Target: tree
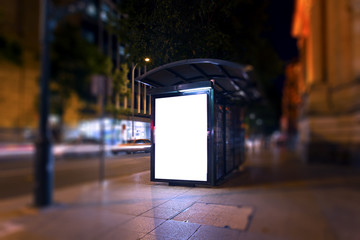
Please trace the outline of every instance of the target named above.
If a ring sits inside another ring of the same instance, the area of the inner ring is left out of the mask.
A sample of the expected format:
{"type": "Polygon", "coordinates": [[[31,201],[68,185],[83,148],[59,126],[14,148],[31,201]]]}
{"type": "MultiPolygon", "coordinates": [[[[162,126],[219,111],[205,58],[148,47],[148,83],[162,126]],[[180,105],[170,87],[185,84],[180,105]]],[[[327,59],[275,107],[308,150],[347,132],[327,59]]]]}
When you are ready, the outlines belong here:
{"type": "Polygon", "coordinates": [[[216,58],[230,60],[245,64],[252,64],[263,77],[269,78],[276,76],[279,70],[279,58],[263,36],[266,31],[266,17],[265,12],[267,0],[252,1],[248,0],[221,0],[217,1],[201,0],[186,0],[182,1],[162,0],[124,0],[120,6],[120,11],[126,13],[120,20],[119,26],[121,26],[119,34],[121,41],[125,46],[126,51],[129,55],[129,60],[137,62],[145,56],[151,56],[151,63],[153,67],[179,60],[190,58],[216,58]]]}
{"type": "MultiPolygon", "coordinates": [[[[19,42],[19,41],[12,39],[11,39],[6,36],[2,34],[0,34],[0,60],[4,59],[8,61],[17,65],[21,65],[23,62],[22,56],[23,54],[23,48],[19,42]]],[[[0,11],[0,24],[3,24],[2,17],[2,11],[0,11]]]]}
{"type": "Polygon", "coordinates": [[[128,78],[129,69],[127,64],[123,63],[122,65],[121,63],[120,69],[115,69],[115,70],[112,76],[113,86],[113,93],[115,100],[115,106],[110,106],[110,108],[113,114],[112,135],[112,143],[115,144],[119,137],[115,130],[115,126],[117,122],[118,116],[120,114],[130,114],[130,111],[126,108],[127,104],[127,99],[130,93],[128,86],[129,81],[128,78]],[[124,99],[124,108],[120,108],[121,99],[124,99]]]}
{"type": "Polygon", "coordinates": [[[113,90],[115,97],[115,105],[116,109],[120,109],[120,105],[121,99],[125,99],[124,98],[129,96],[129,91],[128,87],[129,81],[127,75],[128,77],[129,70],[128,66],[126,63],[122,63],[124,64],[121,64],[120,69],[116,69],[114,73],[112,78],[113,80],[113,90]]]}
{"type": "Polygon", "coordinates": [[[53,40],[51,47],[51,88],[52,92],[51,107],[51,111],[59,115],[60,119],[60,128],[62,128],[64,111],[71,94],[76,94],[81,100],[93,101],[94,97],[90,91],[91,75],[98,74],[109,76],[111,72],[112,68],[111,60],[99,51],[97,47],[86,41],[81,35],[80,28],[67,22],[66,22],[58,26],[54,33],[53,40]]]}
{"type": "Polygon", "coordinates": [[[263,87],[264,94],[269,97],[273,105],[279,104],[273,93],[274,80],[280,73],[282,69],[282,63],[266,37],[269,30],[266,13],[268,0],[185,0],[181,1],[165,0],[122,0],[120,7],[120,12],[124,13],[119,21],[119,36],[125,47],[126,53],[129,57],[129,62],[138,62],[145,56],[151,57],[151,68],[178,60],[196,58],[217,58],[252,65],[256,71],[258,79],[263,87]]]}
{"type": "Polygon", "coordinates": [[[21,65],[22,63],[22,54],[23,50],[20,44],[16,41],[7,39],[6,37],[0,35],[0,59],[2,59],[2,58],[13,63],[17,65],[21,65]]]}

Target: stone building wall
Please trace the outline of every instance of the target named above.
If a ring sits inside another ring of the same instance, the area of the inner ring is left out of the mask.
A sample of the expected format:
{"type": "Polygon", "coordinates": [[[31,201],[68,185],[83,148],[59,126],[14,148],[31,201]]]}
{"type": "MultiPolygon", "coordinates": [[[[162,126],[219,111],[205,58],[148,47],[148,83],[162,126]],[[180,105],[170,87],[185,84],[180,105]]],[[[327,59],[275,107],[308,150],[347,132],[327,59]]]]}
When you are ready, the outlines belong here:
{"type": "Polygon", "coordinates": [[[295,9],[292,33],[298,40],[298,46],[300,54],[300,63],[303,69],[302,76],[305,80],[306,90],[303,96],[303,103],[298,124],[299,134],[299,148],[305,159],[310,162],[316,161],[327,162],[352,163],[360,166],[360,42],[360,0],[297,0],[295,9]]]}
{"type": "MultiPolygon", "coordinates": [[[[40,24],[40,1],[18,0],[12,1],[0,1],[0,36],[4,37],[10,41],[16,42],[21,46],[22,52],[21,56],[22,62],[19,64],[12,62],[0,56],[0,143],[5,142],[19,142],[33,140],[34,135],[37,131],[39,115],[40,73],[40,32],[39,28],[40,24]],[[30,133],[31,136],[25,136],[30,133]]],[[[65,112],[65,124],[73,125],[79,120],[80,116],[78,109],[82,106],[79,100],[76,96],[72,96],[65,112]]]]}
{"type": "Polygon", "coordinates": [[[38,114],[37,107],[37,97],[39,93],[39,89],[38,85],[39,79],[39,24],[39,1],[34,1],[19,0],[15,1],[0,1],[0,11],[1,15],[0,22],[0,35],[8,41],[17,43],[22,48],[21,63],[15,63],[10,61],[4,57],[0,59],[0,142],[7,141],[7,142],[24,141],[25,129],[29,129],[34,130],[37,125],[38,114]]]}

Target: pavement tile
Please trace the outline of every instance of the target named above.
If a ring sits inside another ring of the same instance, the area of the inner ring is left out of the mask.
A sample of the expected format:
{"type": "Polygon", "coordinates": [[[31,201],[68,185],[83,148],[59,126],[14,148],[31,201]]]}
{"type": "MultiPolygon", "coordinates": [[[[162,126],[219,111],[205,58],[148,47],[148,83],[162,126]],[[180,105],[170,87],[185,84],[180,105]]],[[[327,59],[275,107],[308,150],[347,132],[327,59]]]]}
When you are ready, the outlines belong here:
{"type": "Polygon", "coordinates": [[[217,240],[222,239],[226,240],[239,239],[240,235],[240,232],[236,230],[226,228],[222,228],[211,226],[201,226],[190,239],[193,240],[217,240]]]}
{"type": "Polygon", "coordinates": [[[139,200],[135,201],[127,200],[126,201],[122,201],[114,204],[103,205],[102,208],[107,210],[135,216],[137,216],[145,213],[154,208],[155,208],[164,202],[164,200],[153,200],[155,201],[147,200],[139,200]]]}
{"type": "Polygon", "coordinates": [[[126,229],[122,228],[117,228],[119,229],[113,230],[111,231],[98,238],[100,240],[118,240],[116,239],[123,240],[135,240],[142,239],[142,237],[146,234],[140,232],[130,231],[126,229]]]}
{"type": "Polygon", "coordinates": [[[142,214],[141,216],[148,217],[158,218],[168,220],[166,219],[170,219],[175,216],[179,213],[179,211],[171,208],[161,207],[157,207],[155,208],[150,210],[142,214]]]}
{"type": "Polygon", "coordinates": [[[210,191],[212,190],[216,191],[216,189],[208,188],[195,187],[193,188],[189,188],[189,190],[178,196],[174,199],[180,200],[187,201],[187,200],[198,201],[202,198],[207,195],[213,194],[214,193],[210,191]]]}
{"type": "Polygon", "coordinates": [[[131,231],[143,233],[145,234],[150,232],[155,229],[166,220],[163,219],[153,218],[139,216],[132,219],[121,226],[121,228],[127,229],[131,231]]]}
{"type": "MultiPolygon", "coordinates": [[[[318,204],[314,202],[314,195],[307,190],[297,190],[296,189],[287,192],[275,190],[254,194],[247,194],[246,201],[250,201],[254,200],[253,203],[256,207],[256,211],[248,230],[249,233],[264,234],[270,236],[282,237],[285,239],[300,240],[305,239],[328,240],[343,239],[337,237],[333,230],[329,225],[327,220],[324,216],[318,204]]],[[[341,222],[336,223],[341,224],[341,222]]]]}
{"type": "Polygon", "coordinates": [[[96,194],[96,199],[98,199],[100,194],[98,188],[97,189],[98,184],[90,184],[88,185],[80,186],[61,189],[58,190],[54,192],[54,198],[56,202],[60,202],[63,204],[76,202],[83,201],[89,201],[90,198],[92,202],[93,200],[94,202],[94,196],[90,196],[96,194]]]}
{"type": "Polygon", "coordinates": [[[204,225],[210,225],[220,227],[227,227],[240,230],[245,230],[248,225],[249,218],[253,211],[252,207],[240,207],[228,205],[209,204],[203,203],[196,203],[190,207],[190,208],[176,216],[173,220],[184,221],[188,221],[194,223],[198,223],[204,225]]]}
{"type": "MultiPolygon", "coordinates": [[[[245,232],[241,232],[239,235],[238,240],[291,240],[294,238],[287,238],[279,236],[274,236],[267,234],[245,232]]],[[[307,238],[306,238],[304,239],[309,239],[307,238]]]]}
{"type": "Polygon", "coordinates": [[[24,227],[23,225],[9,221],[3,221],[5,222],[0,222],[0,239],[2,239],[7,236],[10,235],[23,231],[24,227]]]}
{"type": "Polygon", "coordinates": [[[228,192],[224,192],[222,193],[215,193],[206,195],[200,198],[197,202],[211,203],[216,204],[230,205],[239,206],[243,205],[243,204],[237,192],[231,192],[233,193],[228,192]]]}
{"type": "Polygon", "coordinates": [[[125,215],[103,211],[99,208],[85,208],[67,208],[44,212],[35,217],[28,217],[19,221],[24,227],[22,233],[17,233],[21,235],[28,235],[39,236],[39,239],[95,239],[100,237],[105,232],[117,226],[121,225],[133,217],[125,215]]]}
{"type": "Polygon", "coordinates": [[[24,239],[29,240],[50,240],[55,239],[49,236],[43,236],[29,232],[25,231],[20,231],[0,238],[3,240],[20,240],[24,239]]]}
{"type": "Polygon", "coordinates": [[[161,208],[167,208],[179,211],[181,211],[191,206],[194,202],[193,200],[186,200],[172,199],[160,205],[161,208]]]}
{"type": "Polygon", "coordinates": [[[159,236],[160,238],[167,237],[170,239],[178,239],[176,240],[188,239],[195,233],[200,226],[199,224],[186,222],[182,222],[170,220],[166,221],[149,234],[157,237],[159,236]]]}
{"type": "Polygon", "coordinates": [[[4,208],[1,212],[0,210],[0,222],[3,221],[14,219],[21,217],[29,216],[38,214],[39,211],[33,207],[25,206],[24,207],[10,208],[6,211],[4,208]]]}
{"type": "Polygon", "coordinates": [[[187,193],[188,192],[190,188],[186,187],[181,187],[171,186],[173,187],[165,186],[151,186],[151,198],[154,199],[172,199],[187,193]]]}
{"type": "Polygon", "coordinates": [[[164,236],[149,234],[146,235],[140,239],[143,240],[180,240],[184,238],[181,237],[177,237],[179,238],[175,237],[173,238],[168,236],[164,236]]]}
{"type": "Polygon", "coordinates": [[[166,201],[174,198],[188,191],[190,188],[169,188],[169,186],[137,185],[135,184],[124,186],[119,183],[115,185],[111,185],[111,188],[107,190],[110,192],[112,200],[122,199],[132,199],[155,200],[162,200],[166,201]]]}
{"type": "Polygon", "coordinates": [[[312,192],[317,202],[333,231],[339,239],[356,240],[360,239],[360,206],[359,202],[360,196],[360,192],[358,188],[356,192],[350,188],[348,189],[337,189],[336,194],[335,194],[333,189],[326,189],[322,190],[314,189],[312,192]],[[346,199],[346,204],[344,204],[344,199],[346,199]]]}
{"type": "Polygon", "coordinates": [[[24,215],[20,217],[13,220],[11,220],[15,223],[23,225],[29,228],[35,228],[40,226],[45,227],[46,227],[52,224],[60,219],[61,216],[64,212],[64,208],[54,207],[50,207],[50,208],[38,210],[36,215],[32,214],[28,215],[24,215]]]}
{"type": "Polygon", "coordinates": [[[180,238],[172,238],[165,236],[158,236],[150,234],[148,234],[146,235],[140,239],[143,240],[177,240],[180,238]]]}

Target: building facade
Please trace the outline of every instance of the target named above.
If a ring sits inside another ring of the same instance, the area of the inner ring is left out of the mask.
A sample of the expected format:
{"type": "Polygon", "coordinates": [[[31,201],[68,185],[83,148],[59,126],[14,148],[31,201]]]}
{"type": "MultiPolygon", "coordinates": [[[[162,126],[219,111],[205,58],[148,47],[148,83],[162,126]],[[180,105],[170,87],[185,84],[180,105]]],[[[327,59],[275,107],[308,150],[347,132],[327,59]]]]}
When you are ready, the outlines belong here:
{"type": "Polygon", "coordinates": [[[360,166],[360,34],[360,0],[296,0],[292,29],[292,35],[296,38],[300,55],[299,66],[301,70],[298,77],[300,81],[304,81],[305,88],[302,93],[302,103],[298,120],[299,140],[299,149],[306,160],[310,162],[328,162],[351,163],[360,166]]]}
{"type": "MultiPolygon", "coordinates": [[[[0,138],[10,141],[16,141],[22,138],[21,134],[25,128],[35,128],[38,120],[36,98],[39,94],[39,89],[38,84],[40,63],[39,65],[39,20],[35,16],[39,16],[40,9],[38,1],[9,1],[0,1],[0,36],[8,42],[17,43],[21,48],[21,62],[15,63],[2,56],[0,60],[0,138]]],[[[2,46],[6,52],[10,46],[2,46]]]]}
{"type": "MultiPolygon", "coordinates": [[[[22,51],[20,64],[13,63],[0,55],[0,142],[20,142],[26,140],[26,132],[36,132],[39,117],[40,71],[40,20],[41,0],[35,0],[31,1],[26,0],[0,1],[0,36],[17,43],[21,46],[22,51]]],[[[103,53],[111,58],[114,68],[119,68],[121,61],[125,61],[124,50],[116,34],[116,28],[111,25],[111,18],[115,19],[120,16],[117,6],[120,0],[89,0],[85,1],[49,0],[56,4],[52,11],[59,10],[65,12],[64,16],[49,24],[66,20],[76,24],[80,27],[82,37],[95,46],[103,53]]],[[[71,93],[63,118],[65,125],[75,127],[84,119],[83,112],[79,111],[85,104],[75,94],[71,93]]],[[[135,83],[135,103],[134,110],[138,121],[144,118],[148,119],[149,107],[149,98],[146,94],[146,86],[135,83]]],[[[130,99],[122,100],[122,107],[130,109],[130,99]]],[[[107,84],[111,90],[111,79],[107,78],[107,84]]],[[[135,77],[144,72],[136,69],[135,77]]],[[[89,86],[90,92],[94,86],[89,86]]],[[[99,117],[96,113],[93,118],[99,117]]]]}
{"type": "Polygon", "coordinates": [[[287,64],[285,71],[285,80],[283,88],[282,105],[281,131],[285,135],[289,146],[293,147],[296,142],[296,137],[298,134],[298,122],[301,104],[302,104],[302,93],[304,93],[304,82],[301,78],[301,66],[296,60],[291,63],[287,64]]]}

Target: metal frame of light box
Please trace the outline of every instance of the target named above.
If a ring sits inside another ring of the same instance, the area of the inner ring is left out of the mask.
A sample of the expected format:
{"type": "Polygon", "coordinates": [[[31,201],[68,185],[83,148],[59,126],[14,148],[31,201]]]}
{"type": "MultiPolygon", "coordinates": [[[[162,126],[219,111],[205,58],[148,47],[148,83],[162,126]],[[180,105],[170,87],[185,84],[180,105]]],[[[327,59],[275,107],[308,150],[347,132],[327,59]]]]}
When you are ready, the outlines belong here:
{"type": "Polygon", "coordinates": [[[158,182],[167,182],[172,185],[215,185],[214,164],[214,156],[213,152],[214,142],[214,133],[213,129],[214,125],[214,94],[213,83],[210,81],[204,81],[200,82],[178,85],[169,87],[157,88],[153,89],[148,93],[152,96],[151,99],[151,166],[151,181],[158,182]],[[156,140],[154,143],[154,125],[156,129],[155,108],[156,110],[155,101],[158,97],[159,98],[182,96],[201,94],[205,93],[207,94],[207,129],[208,133],[207,142],[207,181],[177,180],[179,179],[155,179],[155,148],[156,140]]]}

